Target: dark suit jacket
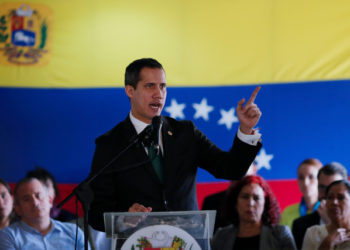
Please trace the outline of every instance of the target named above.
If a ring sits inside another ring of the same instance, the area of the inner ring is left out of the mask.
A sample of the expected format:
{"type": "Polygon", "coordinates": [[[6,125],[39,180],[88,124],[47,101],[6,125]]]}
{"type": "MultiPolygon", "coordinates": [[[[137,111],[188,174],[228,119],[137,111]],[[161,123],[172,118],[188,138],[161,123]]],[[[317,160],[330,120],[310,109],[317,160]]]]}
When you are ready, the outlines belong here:
{"type": "Polygon", "coordinates": [[[292,226],[292,231],[296,244],[297,248],[300,249],[302,248],[303,240],[307,229],[312,226],[315,225],[319,225],[320,223],[320,216],[317,211],[314,212],[300,217],[294,220],[292,226]]]}
{"type": "MultiPolygon", "coordinates": [[[[107,212],[127,211],[135,202],[152,207],[153,211],[163,211],[170,210],[175,211],[198,210],[196,195],[196,181],[197,167],[199,166],[212,174],[217,178],[238,179],[243,177],[261,147],[260,142],[258,146],[252,146],[242,142],[236,137],[232,149],[228,152],[224,152],[216,146],[189,121],[177,121],[171,118],[162,116],[163,125],[162,129],[164,165],[164,185],[160,182],[149,160],[145,150],[141,143],[135,145],[117,160],[112,163],[110,167],[91,183],[95,197],[89,212],[89,220],[91,225],[98,230],[104,230],[102,213],[107,212]],[[133,165],[133,169],[125,169],[133,165]]],[[[136,131],[128,116],[126,120],[120,123],[110,131],[96,139],[96,148],[91,170],[91,174],[95,173],[109,162],[120,152],[130,144],[130,139],[136,136],[136,131]]]]}
{"type": "Polygon", "coordinates": [[[230,224],[231,223],[230,221],[225,219],[223,212],[224,207],[226,199],[227,190],[223,190],[225,191],[218,192],[208,196],[204,199],[202,207],[202,210],[216,210],[216,217],[215,219],[214,234],[219,227],[224,227],[230,224]]]}

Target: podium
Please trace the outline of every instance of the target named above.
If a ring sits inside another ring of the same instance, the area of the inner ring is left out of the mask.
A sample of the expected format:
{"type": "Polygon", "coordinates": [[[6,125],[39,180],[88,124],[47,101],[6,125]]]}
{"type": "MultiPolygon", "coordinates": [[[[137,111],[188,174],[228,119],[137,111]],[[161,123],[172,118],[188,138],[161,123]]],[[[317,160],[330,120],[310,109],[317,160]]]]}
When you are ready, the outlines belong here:
{"type": "Polygon", "coordinates": [[[106,237],[111,239],[111,250],[121,249],[140,250],[159,250],[163,249],[172,250],[185,250],[189,249],[194,250],[210,250],[210,240],[213,234],[216,210],[206,210],[203,211],[160,212],[138,213],[121,212],[115,213],[104,213],[104,220],[106,233],[106,237]]]}

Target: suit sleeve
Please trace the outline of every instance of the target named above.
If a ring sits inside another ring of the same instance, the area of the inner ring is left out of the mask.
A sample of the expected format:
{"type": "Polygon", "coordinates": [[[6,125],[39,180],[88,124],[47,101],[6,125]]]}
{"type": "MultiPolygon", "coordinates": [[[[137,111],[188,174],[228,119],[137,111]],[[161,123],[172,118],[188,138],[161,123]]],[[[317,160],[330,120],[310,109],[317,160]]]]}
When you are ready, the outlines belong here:
{"type": "Polygon", "coordinates": [[[236,135],[232,146],[230,150],[226,152],[220,149],[213,143],[201,132],[191,123],[193,127],[194,135],[197,145],[199,149],[199,158],[198,165],[209,172],[217,178],[229,179],[232,180],[241,179],[246,173],[251,164],[254,160],[257,154],[262,146],[263,145],[259,142],[257,146],[250,145],[239,140],[236,135]]]}
{"type": "MultiPolygon", "coordinates": [[[[108,171],[104,171],[91,183],[91,187],[94,193],[94,200],[90,207],[89,214],[89,224],[95,229],[100,231],[104,231],[104,224],[103,213],[108,211],[112,212],[116,212],[115,199],[115,193],[113,179],[108,171]]],[[[96,174],[99,170],[105,166],[112,157],[113,153],[113,147],[109,143],[102,140],[98,138],[96,141],[96,147],[93,159],[90,176],[96,174]]]]}

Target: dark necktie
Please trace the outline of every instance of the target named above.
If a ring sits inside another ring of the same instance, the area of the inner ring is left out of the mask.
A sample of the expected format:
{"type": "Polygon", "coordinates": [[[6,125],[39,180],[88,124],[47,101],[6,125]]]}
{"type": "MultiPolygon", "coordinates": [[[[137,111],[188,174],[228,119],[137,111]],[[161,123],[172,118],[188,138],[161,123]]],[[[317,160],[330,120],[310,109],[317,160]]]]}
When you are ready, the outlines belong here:
{"type": "MultiPolygon", "coordinates": [[[[149,147],[147,147],[148,151],[148,155],[151,161],[153,167],[160,181],[163,183],[163,159],[162,154],[160,149],[159,148],[159,153],[157,154],[154,146],[154,142],[153,141],[149,147]]],[[[157,133],[157,131],[153,131],[153,133],[157,133]]],[[[151,126],[152,128],[153,130],[153,126],[151,126]]]]}

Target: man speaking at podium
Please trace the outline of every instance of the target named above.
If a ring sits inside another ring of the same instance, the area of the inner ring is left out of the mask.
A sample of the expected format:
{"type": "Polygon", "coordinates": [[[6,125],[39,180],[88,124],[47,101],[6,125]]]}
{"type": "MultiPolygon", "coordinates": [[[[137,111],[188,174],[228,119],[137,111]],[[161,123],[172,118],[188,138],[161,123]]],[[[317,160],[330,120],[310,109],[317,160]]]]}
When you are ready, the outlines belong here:
{"type": "Polygon", "coordinates": [[[150,135],[134,145],[116,160],[91,183],[94,194],[94,198],[89,213],[89,223],[97,230],[104,231],[103,212],[124,212],[179,211],[198,210],[196,195],[196,182],[197,166],[205,169],[217,178],[222,178],[231,180],[243,177],[261,147],[260,136],[254,129],[260,118],[261,113],[254,101],[260,88],[256,88],[246,104],[244,99],[238,102],[236,110],[240,125],[232,147],[229,152],[222,151],[207,138],[203,133],[199,131],[191,121],[180,121],[164,116],[160,116],[166,100],[167,91],[165,71],[159,62],[151,58],[143,58],[133,62],[126,68],[125,77],[125,91],[130,100],[131,106],[131,111],[125,120],[116,125],[113,129],[96,139],[96,146],[90,176],[109,163],[119,153],[130,145],[133,138],[142,132],[149,131],[150,135]]]}

